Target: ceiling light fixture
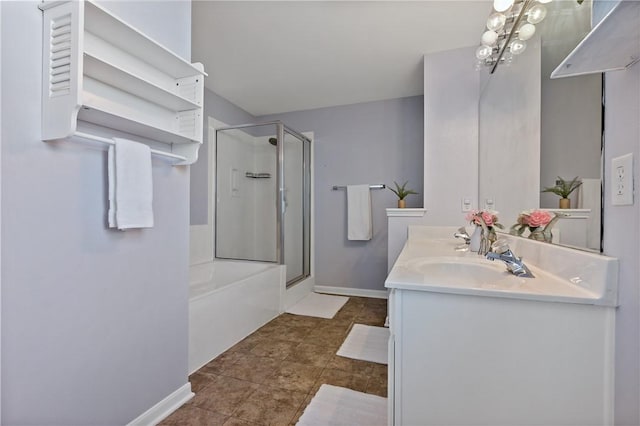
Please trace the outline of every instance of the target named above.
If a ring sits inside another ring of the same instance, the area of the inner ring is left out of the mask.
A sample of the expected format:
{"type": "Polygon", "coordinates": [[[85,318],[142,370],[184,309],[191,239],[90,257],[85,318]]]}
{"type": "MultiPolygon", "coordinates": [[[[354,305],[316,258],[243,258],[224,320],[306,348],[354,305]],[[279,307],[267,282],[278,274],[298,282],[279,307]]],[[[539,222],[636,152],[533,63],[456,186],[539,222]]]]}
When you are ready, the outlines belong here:
{"type": "Polygon", "coordinates": [[[494,0],[493,10],[486,23],[486,28],[481,37],[481,44],[476,50],[477,70],[484,66],[492,67],[490,73],[494,73],[500,63],[510,64],[514,56],[523,53],[527,45],[526,41],[533,37],[536,30],[535,25],[544,19],[547,12],[543,3],[548,3],[552,0],[494,0]]]}
{"type": "Polygon", "coordinates": [[[514,0],[494,0],[493,5],[494,9],[498,12],[504,12],[511,8],[514,3],[514,0]]]}

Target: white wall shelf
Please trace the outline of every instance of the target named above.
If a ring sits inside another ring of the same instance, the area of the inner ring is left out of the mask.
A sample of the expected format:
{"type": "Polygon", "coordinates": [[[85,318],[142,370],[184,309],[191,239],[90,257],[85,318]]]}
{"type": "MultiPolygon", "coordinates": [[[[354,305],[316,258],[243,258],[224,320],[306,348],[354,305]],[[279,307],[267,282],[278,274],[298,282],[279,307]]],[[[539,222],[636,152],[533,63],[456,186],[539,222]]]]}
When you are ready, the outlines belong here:
{"type": "Polygon", "coordinates": [[[43,107],[42,138],[46,141],[67,138],[77,131],[78,121],[83,121],[139,136],[142,142],[150,140],[167,144],[162,150],[184,156],[186,160],[179,164],[191,164],[196,161],[203,134],[203,97],[205,73],[201,64],[191,64],[109,12],[91,1],[44,2],[40,7],[44,11],[43,52],[43,107]]]}
{"type": "Polygon", "coordinates": [[[621,1],[604,17],[553,72],[550,78],[559,78],[626,69],[640,60],[640,1],[621,1]]]}
{"type": "Polygon", "coordinates": [[[426,209],[422,208],[386,208],[387,217],[422,217],[426,214],[426,209]]]}

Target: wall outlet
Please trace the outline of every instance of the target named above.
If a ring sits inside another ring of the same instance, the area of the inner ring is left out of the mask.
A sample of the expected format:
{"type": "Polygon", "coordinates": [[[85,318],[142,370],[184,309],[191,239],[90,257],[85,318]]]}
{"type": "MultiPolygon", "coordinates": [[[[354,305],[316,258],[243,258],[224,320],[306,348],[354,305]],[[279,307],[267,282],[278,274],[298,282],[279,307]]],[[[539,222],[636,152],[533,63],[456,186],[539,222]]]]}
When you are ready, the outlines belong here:
{"type": "Polygon", "coordinates": [[[464,212],[470,212],[472,209],[472,203],[471,198],[467,197],[463,197],[461,200],[461,211],[464,212]]]}
{"type": "Polygon", "coordinates": [[[630,153],[619,157],[613,158],[611,161],[611,183],[612,205],[633,205],[633,154],[630,153]]]}

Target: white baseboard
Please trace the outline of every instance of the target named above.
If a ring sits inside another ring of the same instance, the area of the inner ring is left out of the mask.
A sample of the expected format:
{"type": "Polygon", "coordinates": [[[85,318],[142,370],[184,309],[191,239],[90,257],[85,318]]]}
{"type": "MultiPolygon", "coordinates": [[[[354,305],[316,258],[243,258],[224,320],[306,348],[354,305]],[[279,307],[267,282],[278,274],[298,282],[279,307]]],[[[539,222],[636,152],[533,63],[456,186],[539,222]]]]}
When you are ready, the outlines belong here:
{"type": "Polygon", "coordinates": [[[315,285],[314,292],[349,296],[360,297],[364,297],[384,299],[388,298],[388,290],[377,290],[361,289],[345,287],[339,287],[327,286],[315,285]]]}
{"type": "Polygon", "coordinates": [[[192,398],[193,398],[194,394],[191,390],[191,384],[188,382],[172,393],[135,419],[128,424],[128,426],[139,426],[156,425],[159,423],[192,398]]]}

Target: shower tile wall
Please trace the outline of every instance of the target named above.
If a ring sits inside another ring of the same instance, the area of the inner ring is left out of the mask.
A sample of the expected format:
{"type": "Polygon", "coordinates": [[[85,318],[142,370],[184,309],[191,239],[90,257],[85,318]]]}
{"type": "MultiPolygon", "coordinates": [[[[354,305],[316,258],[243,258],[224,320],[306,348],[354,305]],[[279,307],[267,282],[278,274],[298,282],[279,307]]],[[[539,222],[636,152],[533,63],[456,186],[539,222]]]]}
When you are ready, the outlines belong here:
{"type": "Polygon", "coordinates": [[[276,163],[275,148],[269,144],[266,138],[257,138],[239,130],[218,132],[217,147],[216,196],[218,201],[216,205],[216,253],[217,257],[271,261],[276,261],[275,244],[276,217],[275,207],[276,163]],[[257,173],[269,173],[272,178],[262,179],[246,178],[246,172],[257,173]]]}

